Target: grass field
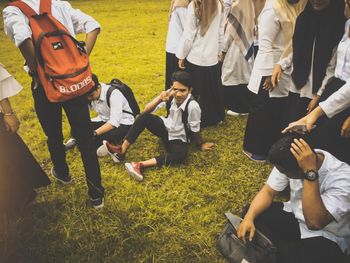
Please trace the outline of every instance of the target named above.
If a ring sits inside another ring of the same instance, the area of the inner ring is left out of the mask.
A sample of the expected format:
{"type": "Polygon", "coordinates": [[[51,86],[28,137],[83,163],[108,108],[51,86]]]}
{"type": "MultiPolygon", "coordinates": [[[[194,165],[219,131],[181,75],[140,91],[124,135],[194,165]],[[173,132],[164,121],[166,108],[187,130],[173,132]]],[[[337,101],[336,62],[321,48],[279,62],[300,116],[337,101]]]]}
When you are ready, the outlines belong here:
{"type": "MultiPolygon", "coordinates": [[[[141,183],[136,182],[129,178],[122,165],[115,165],[108,156],[100,160],[104,185],[106,189],[105,209],[97,211],[91,208],[87,200],[87,190],[79,153],[76,149],[68,153],[67,159],[75,183],[67,187],[54,182],[48,188],[41,190],[36,203],[27,210],[25,220],[15,227],[2,228],[0,233],[1,249],[8,257],[0,256],[0,262],[101,262],[225,262],[216,249],[216,241],[225,221],[224,212],[229,211],[239,213],[243,205],[250,201],[267,177],[270,166],[252,163],[241,152],[246,118],[227,117],[224,123],[217,127],[209,128],[204,131],[204,137],[209,141],[215,142],[217,146],[213,152],[201,152],[193,147],[185,165],[147,170],[145,181],[141,183]]],[[[86,1],[70,1],[72,5],[94,16],[101,24],[102,30],[91,58],[92,68],[101,80],[107,82],[114,77],[120,78],[133,88],[141,106],[143,106],[164,88],[165,43],[169,0],[118,0],[114,1],[102,0],[86,1]]],[[[51,165],[44,135],[35,116],[29,85],[30,80],[22,70],[23,60],[19,52],[3,33],[2,20],[0,26],[0,60],[25,88],[12,102],[22,123],[20,133],[39,162],[49,172],[51,165]]],[[[129,152],[128,160],[140,160],[155,156],[161,147],[158,140],[145,132],[129,152]]],[[[64,136],[69,137],[69,128],[66,119],[64,125],[64,136]]]]}

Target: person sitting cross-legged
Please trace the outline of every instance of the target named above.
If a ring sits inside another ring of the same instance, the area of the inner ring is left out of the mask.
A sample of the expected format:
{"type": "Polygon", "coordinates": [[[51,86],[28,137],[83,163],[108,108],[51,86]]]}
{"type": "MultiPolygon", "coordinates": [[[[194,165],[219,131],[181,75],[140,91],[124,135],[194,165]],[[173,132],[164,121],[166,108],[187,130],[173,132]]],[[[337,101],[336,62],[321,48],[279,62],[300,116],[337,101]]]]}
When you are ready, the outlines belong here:
{"type": "Polygon", "coordinates": [[[214,147],[214,143],[203,143],[200,133],[201,111],[198,103],[191,97],[192,85],[192,80],[190,74],[184,71],[177,71],[172,76],[172,88],[163,92],[149,103],[146,106],[143,113],[136,118],[135,122],[129,131],[122,145],[115,146],[105,141],[107,148],[114,161],[119,161],[124,160],[127,151],[131,144],[133,144],[145,128],[158,137],[160,137],[166,149],[166,153],[154,158],[140,162],[125,163],[126,170],[132,178],[138,181],[142,181],[143,177],[142,170],[147,167],[167,165],[181,163],[186,159],[188,148],[188,143],[190,139],[196,143],[203,150],[210,150],[214,147]],[[166,117],[160,117],[151,113],[157,108],[158,109],[166,105],[169,109],[169,115],[166,117]]]}
{"type": "Polygon", "coordinates": [[[277,263],[325,263],[335,262],[340,263],[344,262],[344,251],[350,252],[350,165],[340,161],[326,151],[320,150],[313,150],[306,141],[293,135],[279,139],[270,149],[268,158],[269,162],[275,165],[266,183],[253,200],[240,225],[237,230],[237,236],[245,242],[247,237],[252,240],[255,233],[255,226],[268,236],[277,248],[277,263]],[[290,185],[290,201],[283,203],[273,201],[277,194],[290,185]]]}
{"type": "MultiPolygon", "coordinates": [[[[94,74],[91,75],[95,84],[93,88],[89,92],[87,96],[90,103],[90,108],[94,110],[97,114],[97,116],[91,119],[91,126],[93,130],[95,146],[97,150],[97,156],[102,157],[109,154],[106,149],[102,141],[106,140],[114,144],[120,144],[134,122],[134,114],[127,99],[121,91],[109,84],[99,82],[98,77],[94,74]]],[[[65,143],[66,151],[74,147],[76,143],[74,138],[71,138],[65,143]]]]}

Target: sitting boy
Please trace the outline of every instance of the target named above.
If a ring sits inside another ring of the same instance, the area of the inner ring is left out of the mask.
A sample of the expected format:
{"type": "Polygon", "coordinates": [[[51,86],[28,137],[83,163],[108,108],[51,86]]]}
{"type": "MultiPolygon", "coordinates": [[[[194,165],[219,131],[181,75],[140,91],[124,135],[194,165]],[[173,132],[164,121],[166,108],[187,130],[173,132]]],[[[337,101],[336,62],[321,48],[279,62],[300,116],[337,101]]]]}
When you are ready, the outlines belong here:
{"type": "MultiPolygon", "coordinates": [[[[90,107],[99,115],[91,120],[91,125],[94,132],[95,144],[97,151],[97,155],[101,157],[108,154],[103,145],[103,140],[106,140],[114,144],[120,144],[134,122],[135,121],[132,109],[122,92],[117,89],[113,89],[109,97],[107,96],[110,85],[100,83],[97,76],[93,74],[92,76],[95,86],[91,89],[87,95],[90,102],[90,107]]],[[[70,138],[65,145],[67,150],[75,146],[75,138],[70,138]]]]}
{"type": "Polygon", "coordinates": [[[196,143],[203,150],[210,150],[214,147],[214,143],[203,143],[200,133],[200,129],[201,111],[198,103],[191,97],[192,85],[192,80],[190,74],[184,71],[176,71],[172,77],[172,88],[163,92],[149,103],[146,106],[143,113],[138,117],[126,136],[125,140],[121,146],[115,146],[105,141],[108,150],[114,161],[119,161],[124,160],[127,151],[131,144],[133,144],[145,128],[158,137],[160,137],[166,148],[166,153],[155,158],[140,162],[133,162],[125,164],[126,169],[132,178],[138,181],[143,181],[142,169],[147,167],[169,165],[183,162],[187,155],[188,147],[188,143],[190,139],[196,143]],[[169,109],[169,115],[166,117],[160,117],[150,113],[157,109],[167,104],[169,109]]]}
{"type": "Polygon", "coordinates": [[[245,242],[246,237],[252,240],[255,233],[255,225],[270,238],[277,248],[277,262],[290,263],[308,263],[335,262],[340,263],[344,262],[343,252],[350,250],[350,166],[340,161],[326,151],[311,149],[305,140],[298,139],[294,136],[288,136],[281,139],[271,147],[268,158],[271,163],[275,165],[266,183],[253,200],[240,225],[237,230],[237,236],[245,242]],[[290,185],[290,201],[283,203],[273,201],[277,194],[290,185]]]}

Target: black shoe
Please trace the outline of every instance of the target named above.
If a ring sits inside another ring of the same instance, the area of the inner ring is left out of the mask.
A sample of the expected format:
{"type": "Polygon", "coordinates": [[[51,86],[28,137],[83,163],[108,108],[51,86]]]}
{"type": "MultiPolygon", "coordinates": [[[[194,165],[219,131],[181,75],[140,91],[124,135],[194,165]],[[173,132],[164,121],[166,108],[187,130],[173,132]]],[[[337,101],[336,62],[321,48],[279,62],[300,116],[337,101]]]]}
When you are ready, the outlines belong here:
{"type": "Polygon", "coordinates": [[[65,184],[70,184],[72,181],[72,179],[70,175],[68,175],[64,177],[59,176],[56,172],[53,166],[51,169],[51,175],[56,179],[62,183],[65,184]]]}
{"type": "Polygon", "coordinates": [[[99,209],[104,207],[104,201],[103,197],[99,197],[94,199],[91,198],[90,200],[92,205],[95,209],[99,209]]]}

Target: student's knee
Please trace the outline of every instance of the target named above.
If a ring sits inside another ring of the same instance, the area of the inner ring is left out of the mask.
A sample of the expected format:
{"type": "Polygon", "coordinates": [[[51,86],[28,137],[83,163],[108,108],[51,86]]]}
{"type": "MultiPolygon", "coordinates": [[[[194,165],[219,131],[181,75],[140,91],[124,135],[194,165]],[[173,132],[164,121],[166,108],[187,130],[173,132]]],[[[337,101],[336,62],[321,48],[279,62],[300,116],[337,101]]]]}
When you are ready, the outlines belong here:
{"type": "Polygon", "coordinates": [[[152,114],[150,113],[140,113],[136,119],[135,122],[139,121],[140,122],[146,122],[151,118],[152,114]]]}

